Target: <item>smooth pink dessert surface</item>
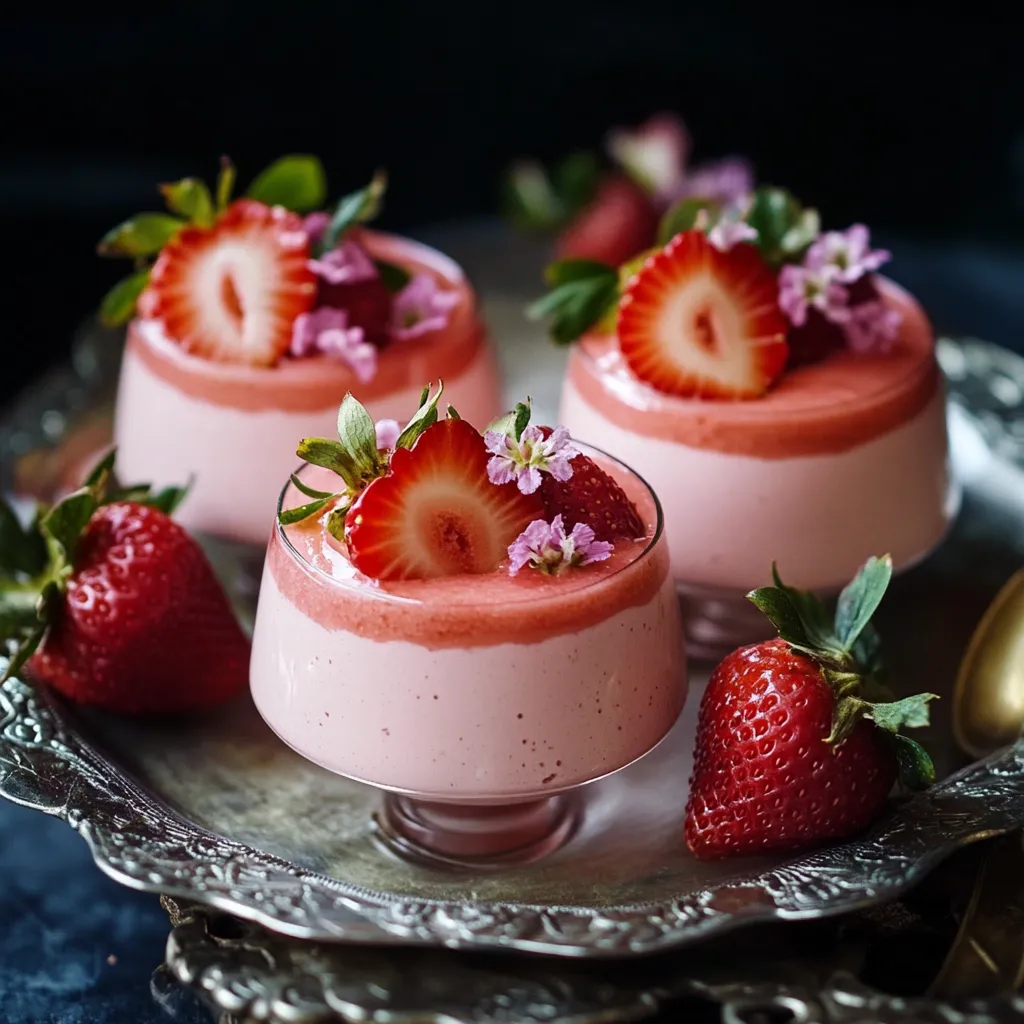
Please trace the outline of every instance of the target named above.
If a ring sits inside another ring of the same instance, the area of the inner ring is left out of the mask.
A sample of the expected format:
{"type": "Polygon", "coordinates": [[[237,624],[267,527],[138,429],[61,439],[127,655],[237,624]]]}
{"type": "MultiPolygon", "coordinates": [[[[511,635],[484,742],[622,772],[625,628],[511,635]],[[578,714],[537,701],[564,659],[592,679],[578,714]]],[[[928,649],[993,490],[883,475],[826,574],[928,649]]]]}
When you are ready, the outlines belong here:
{"type": "MultiPolygon", "coordinates": [[[[251,687],[257,707],[278,735],[301,754],[331,770],[388,789],[446,801],[501,802],[545,796],[619,769],[653,748],[679,716],[686,690],[682,630],[664,535],[657,528],[657,505],[641,481],[616,469],[616,476],[638,504],[647,527],[645,538],[618,542],[610,560],[548,576],[528,568],[512,579],[505,566],[491,573],[430,580],[374,581],[360,575],[316,521],[276,530],[271,540],[259,600],[251,666],[251,687]]],[[[314,488],[326,480],[311,468],[302,474],[314,488]]],[[[293,492],[285,496],[285,506],[302,499],[293,492]]]]}
{"type": "Polygon", "coordinates": [[[650,482],[663,502],[674,577],[684,587],[741,594],[770,582],[771,562],[776,561],[787,583],[801,588],[827,590],[843,585],[869,555],[890,552],[898,568],[919,560],[939,542],[956,511],[958,497],[950,476],[943,393],[930,324],[914,298],[890,282],[882,282],[882,295],[903,312],[903,327],[891,353],[871,355],[839,352],[819,364],[791,370],[765,398],[739,402],[685,400],[658,393],[629,374],[611,336],[590,338],[574,351],[562,392],[560,421],[632,466],[650,482]]]}
{"type": "Polygon", "coordinates": [[[337,410],[344,395],[351,390],[375,419],[390,418],[405,422],[416,410],[421,389],[429,382],[444,379],[446,396],[470,422],[487,423],[503,409],[498,366],[477,311],[475,297],[459,266],[442,254],[408,240],[366,231],[361,238],[374,254],[413,270],[434,273],[443,287],[458,292],[461,300],[444,328],[407,341],[395,341],[380,352],[377,376],[362,384],[345,364],[326,355],[284,359],[272,368],[217,363],[188,354],[165,335],[159,322],[137,320],[130,324],[119,384],[114,430],[122,479],[151,481],[158,486],[181,483],[193,476],[193,488],[177,516],[188,529],[253,544],[265,544],[282,481],[297,467],[296,442],[304,436],[335,437],[337,410]]]}

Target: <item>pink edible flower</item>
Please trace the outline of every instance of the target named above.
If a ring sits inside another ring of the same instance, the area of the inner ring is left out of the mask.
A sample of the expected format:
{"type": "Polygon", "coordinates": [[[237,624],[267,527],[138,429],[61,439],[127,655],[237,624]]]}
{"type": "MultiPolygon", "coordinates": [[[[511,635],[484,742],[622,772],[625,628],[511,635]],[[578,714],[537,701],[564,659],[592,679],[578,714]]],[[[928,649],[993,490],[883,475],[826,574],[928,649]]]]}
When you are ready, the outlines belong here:
{"type": "Polygon", "coordinates": [[[843,324],[848,347],[853,351],[861,354],[884,353],[890,350],[893,342],[898,335],[902,319],[900,312],[879,299],[873,299],[849,308],[849,319],[843,324]]]}
{"type": "Polygon", "coordinates": [[[391,335],[396,340],[409,340],[431,331],[438,330],[447,325],[450,312],[460,302],[457,292],[441,290],[434,276],[428,273],[414,275],[393,300],[391,335]]]}
{"type": "Polygon", "coordinates": [[[736,245],[743,242],[754,241],[758,238],[758,231],[743,220],[722,219],[712,227],[707,236],[710,243],[722,252],[726,252],[736,245]]]}
{"type": "Polygon", "coordinates": [[[687,174],[671,198],[671,202],[688,197],[701,198],[724,204],[743,202],[755,188],[754,171],[749,162],[739,157],[729,157],[699,165],[687,174]]]}
{"type": "Polygon", "coordinates": [[[487,449],[492,455],[487,466],[489,480],[498,486],[515,481],[522,494],[532,494],[542,485],[541,473],[546,472],[559,481],[567,481],[573,474],[571,460],[580,452],[570,440],[569,431],[563,426],[556,426],[546,440],[539,426],[527,426],[517,442],[511,433],[493,430],[486,431],[484,437],[487,449]]]}
{"type": "Polygon", "coordinates": [[[835,279],[844,283],[853,283],[865,274],[876,270],[892,257],[888,251],[870,249],[869,229],[864,224],[855,224],[844,232],[828,232],[821,234],[808,251],[804,261],[806,266],[817,269],[834,267],[835,279]]]}
{"type": "Polygon", "coordinates": [[[307,215],[303,221],[303,229],[308,236],[310,247],[316,246],[322,239],[330,223],[331,215],[325,211],[317,211],[307,215]]]}
{"type": "Polygon", "coordinates": [[[609,132],[606,141],[606,148],[610,156],[661,205],[667,206],[682,186],[690,148],[689,136],[682,120],[673,113],[661,113],[653,116],[635,129],[616,128],[609,132]]]}
{"type": "Polygon", "coordinates": [[[292,340],[289,351],[292,356],[303,357],[321,353],[336,357],[347,364],[361,382],[366,383],[375,376],[377,365],[377,349],[364,340],[363,328],[348,325],[348,317],[346,311],[330,307],[320,307],[297,317],[293,326],[292,340]]]}
{"type": "Polygon", "coordinates": [[[339,246],[315,259],[307,260],[307,267],[329,284],[350,284],[376,278],[379,272],[364,248],[352,240],[342,241],[339,246]]]}
{"type": "Polygon", "coordinates": [[[829,320],[835,323],[845,323],[849,317],[847,289],[836,280],[835,269],[830,264],[819,268],[790,264],[783,267],[779,275],[779,306],[794,326],[799,327],[806,323],[808,308],[815,307],[829,320]]]}
{"type": "Polygon", "coordinates": [[[565,532],[562,516],[558,514],[550,523],[543,520],[534,520],[507,549],[510,561],[509,576],[515,576],[524,567],[529,566],[548,574],[556,574],[569,567],[582,566],[607,559],[613,550],[613,545],[608,542],[595,540],[594,531],[585,523],[577,523],[569,534],[565,532]]]}
{"type": "Polygon", "coordinates": [[[378,449],[382,450],[386,450],[394,448],[401,431],[398,421],[386,418],[377,421],[375,425],[376,441],[378,449]]]}

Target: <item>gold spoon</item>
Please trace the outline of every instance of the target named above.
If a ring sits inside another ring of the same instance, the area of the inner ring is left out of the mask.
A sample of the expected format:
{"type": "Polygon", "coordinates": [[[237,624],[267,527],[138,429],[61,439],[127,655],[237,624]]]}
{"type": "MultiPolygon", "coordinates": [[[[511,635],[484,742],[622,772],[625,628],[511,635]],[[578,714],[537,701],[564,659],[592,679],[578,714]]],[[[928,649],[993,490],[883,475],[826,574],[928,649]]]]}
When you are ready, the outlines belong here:
{"type": "Polygon", "coordinates": [[[1020,736],[1024,725],[1024,568],[1011,578],[994,599],[976,628],[959,669],[953,701],[953,727],[957,744],[972,757],[981,757],[1013,742],[1020,736]]]}

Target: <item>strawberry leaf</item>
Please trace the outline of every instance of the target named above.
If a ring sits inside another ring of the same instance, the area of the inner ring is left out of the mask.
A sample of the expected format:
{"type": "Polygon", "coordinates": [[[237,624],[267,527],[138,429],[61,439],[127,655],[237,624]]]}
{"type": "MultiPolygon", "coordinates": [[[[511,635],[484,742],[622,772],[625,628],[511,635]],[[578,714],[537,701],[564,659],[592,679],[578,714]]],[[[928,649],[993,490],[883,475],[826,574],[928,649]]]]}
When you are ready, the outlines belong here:
{"type": "Polygon", "coordinates": [[[934,764],[929,754],[918,742],[911,738],[897,733],[890,738],[896,755],[900,784],[912,791],[923,790],[934,784],[936,777],[934,764]]]}
{"type": "Polygon", "coordinates": [[[359,472],[345,448],[340,441],[322,438],[307,438],[300,441],[297,450],[298,457],[309,463],[332,471],[342,478],[349,489],[358,490],[361,485],[359,472]]]}
{"type": "Polygon", "coordinates": [[[330,222],[321,242],[322,251],[329,251],[335,248],[345,233],[357,223],[363,223],[373,219],[379,214],[387,184],[386,174],[382,171],[377,171],[371,181],[366,187],[341,198],[336,205],[330,222]]]}
{"type": "Polygon", "coordinates": [[[0,677],[0,684],[4,683],[9,679],[18,675],[25,664],[38,647],[44,636],[48,627],[48,623],[44,621],[37,621],[35,625],[24,631],[20,638],[17,648],[11,656],[3,673],[0,677]]]}
{"type": "Polygon", "coordinates": [[[116,448],[111,448],[91,469],[84,482],[84,486],[93,490],[98,494],[105,486],[113,470],[116,458],[116,448]]]}
{"type": "Polygon", "coordinates": [[[178,214],[200,227],[207,228],[212,226],[214,218],[213,200],[208,187],[201,179],[190,177],[175,182],[160,185],[159,189],[172,213],[178,214]]]}
{"type": "Polygon", "coordinates": [[[443,392],[443,381],[439,380],[438,391],[431,397],[429,385],[421,394],[420,405],[417,411],[404,428],[397,439],[395,447],[411,448],[422,433],[437,422],[437,408],[438,402],[443,392]]]}
{"type": "Polygon", "coordinates": [[[549,329],[553,340],[560,344],[571,344],[607,316],[619,300],[619,277],[615,268],[591,261],[578,261],[572,260],[554,264],[548,268],[547,277],[555,285],[552,291],[528,308],[527,315],[532,320],[550,319],[549,329]]]}
{"type": "Polygon", "coordinates": [[[184,221],[163,213],[142,213],[125,221],[106,233],[97,246],[100,255],[140,257],[150,256],[160,251],[184,225],[184,221]]]}
{"type": "Polygon", "coordinates": [[[155,494],[149,494],[143,498],[139,499],[140,503],[157,509],[169,516],[173,514],[185,499],[192,487],[193,480],[190,480],[185,486],[169,486],[162,489],[155,494]]]}
{"type": "Polygon", "coordinates": [[[816,209],[805,209],[787,190],[763,185],[756,190],[745,220],[759,233],[755,242],[769,266],[777,268],[787,261],[797,260],[815,239],[820,231],[820,221],[816,209]]]}
{"type": "Polygon", "coordinates": [[[325,172],[322,164],[316,156],[304,155],[288,155],[280,158],[259,174],[249,187],[247,196],[269,206],[282,206],[290,210],[301,213],[320,208],[325,202],[327,189],[325,172]]]}
{"type": "Polygon", "coordinates": [[[392,295],[403,290],[411,279],[411,274],[401,266],[381,259],[374,259],[373,261],[384,285],[392,295]]]}
{"type": "Polygon", "coordinates": [[[503,184],[503,205],[506,214],[519,229],[526,231],[544,231],[554,229],[564,223],[568,216],[566,209],[559,197],[544,167],[538,161],[519,161],[510,168],[503,184]]]}
{"type": "Polygon", "coordinates": [[[810,649],[810,640],[807,635],[803,622],[786,591],[775,587],[763,587],[750,592],[746,596],[774,625],[781,639],[793,646],[805,650],[810,649]]]}
{"type": "Polygon", "coordinates": [[[875,724],[889,732],[896,733],[905,728],[919,728],[929,725],[929,702],[940,698],[934,693],[921,693],[894,702],[871,704],[865,713],[875,724]]]}
{"type": "Polygon", "coordinates": [[[83,487],[69,495],[48,511],[42,519],[41,524],[44,534],[59,546],[67,562],[71,563],[80,536],[98,506],[96,495],[91,488],[83,487]]]}
{"type": "Polygon", "coordinates": [[[344,533],[346,516],[350,506],[350,502],[346,501],[339,504],[331,510],[327,518],[326,527],[327,531],[337,540],[344,542],[345,538],[344,533]]]}
{"type": "MultiPolygon", "coordinates": [[[[719,212],[719,205],[711,200],[695,197],[680,200],[671,206],[662,217],[657,231],[657,245],[664,246],[679,233],[697,228],[702,212],[709,225],[716,219],[719,212]]],[[[705,225],[700,223],[702,231],[705,225]]]]}
{"type": "Polygon", "coordinates": [[[286,510],[279,511],[278,520],[281,525],[290,525],[304,520],[318,513],[328,504],[329,498],[320,498],[309,503],[286,510]]]}
{"type": "Polygon", "coordinates": [[[236,170],[230,159],[226,156],[222,156],[216,186],[216,207],[218,212],[223,212],[230,203],[236,178],[236,170]]]}
{"type": "Polygon", "coordinates": [[[342,401],[338,414],[337,427],[339,438],[356,468],[362,483],[379,477],[384,470],[378,451],[374,421],[363,405],[349,393],[342,401]]]}
{"type": "Polygon", "coordinates": [[[567,216],[572,216],[592,200],[597,190],[601,173],[600,163],[596,155],[589,151],[579,151],[564,158],[554,169],[554,188],[562,208],[567,216]]]}
{"type": "Polygon", "coordinates": [[[99,318],[102,324],[111,327],[122,326],[134,316],[138,298],[149,282],[150,272],[148,268],[119,281],[103,298],[99,311],[99,318]]]}
{"type": "Polygon", "coordinates": [[[45,540],[36,522],[27,528],[23,528],[19,519],[7,502],[0,498],[0,578],[20,575],[35,576],[42,572],[46,565],[47,555],[45,540]]]}
{"type": "Polygon", "coordinates": [[[843,590],[838,599],[835,621],[835,634],[843,649],[851,651],[881,602],[892,577],[892,556],[886,555],[881,558],[871,556],[854,578],[843,590]]]}
{"type": "Polygon", "coordinates": [[[328,499],[334,496],[332,492],[319,491],[306,485],[297,474],[291,474],[290,479],[294,487],[307,497],[319,499],[328,499]]]}

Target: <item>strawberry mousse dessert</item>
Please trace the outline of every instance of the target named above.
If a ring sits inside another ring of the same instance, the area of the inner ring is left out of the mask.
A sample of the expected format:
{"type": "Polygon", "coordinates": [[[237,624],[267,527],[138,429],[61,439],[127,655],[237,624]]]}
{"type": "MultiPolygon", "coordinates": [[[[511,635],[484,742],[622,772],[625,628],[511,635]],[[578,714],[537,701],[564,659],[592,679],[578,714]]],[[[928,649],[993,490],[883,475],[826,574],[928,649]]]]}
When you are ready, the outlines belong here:
{"type": "Polygon", "coordinates": [[[801,588],[833,595],[872,551],[889,550],[897,570],[919,561],[939,543],[956,511],[958,494],[949,474],[943,388],[929,320],[911,295],[876,273],[890,255],[871,247],[867,227],[821,232],[817,215],[780,189],[762,188],[724,204],[690,196],[668,210],[657,246],[619,268],[591,260],[560,261],[547,269],[551,292],[534,307],[535,316],[550,318],[554,340],[574,345],[563,387],[560,419],[572,430],[629,463],[651,483],[664,505],[675,579],[686,603],[691,655],[710,658],[758,636],[764,626],[741,595],[766,582],[765,567],[777,559],[801,588]]]}
{"type": "Polygon", "coordinates": [[[404,238],[372,231],[364,226],[380,209],[385,183],[383,176],[324,210],[324,172],[315,157],[284,157],[257,177],[243,198],[231,199],[235,170],[225,162],[214,193],[196,178],[161,187],[171,212],[140,214],[112,230],[99,245],[102,253],[133,257],[138,270],[108,293],[100,312],[107,324],[129,323],[117,399],[114,432],[121,469],[130,477],[163,482],[193,478],[192,492],[181,512],[182,523],[202,534],[264,547],[282,478],[295,466],[294,437],[332,431],[339,402],[348,391],[357,392],[376,417],[396,417],[413,405],[423,379],[444,375],[451,395],[468,414],[486,422],[503,408],[496,363],[477,310],[474,292],[459,267],[442,254],[404,238]]]}
{"type": "Polygon", "coordinates": [[[356,400],[347,396],[338,415],[338,439],[306,439],[298,448],[306,463],[284,489],[265,565],[256,618],[250,677],[255,704],[272,729],[297,752],[327,769],[387,791],[377,822],[378,835],[396,852],[431,862],[495,865],[529,862],[559,846],[572,833],[581,810],[571,791],[638,760],[665,736],[681,712],[686,690],[682,628],[658,501],[641,479],[615,460],[570,438],[566,429],[529,425],[530,407],[522,404],[482,434],[450,406],[444,419],[437,415],[439,392],[425,395],[405,429],[375,422],[356,400]]]}

